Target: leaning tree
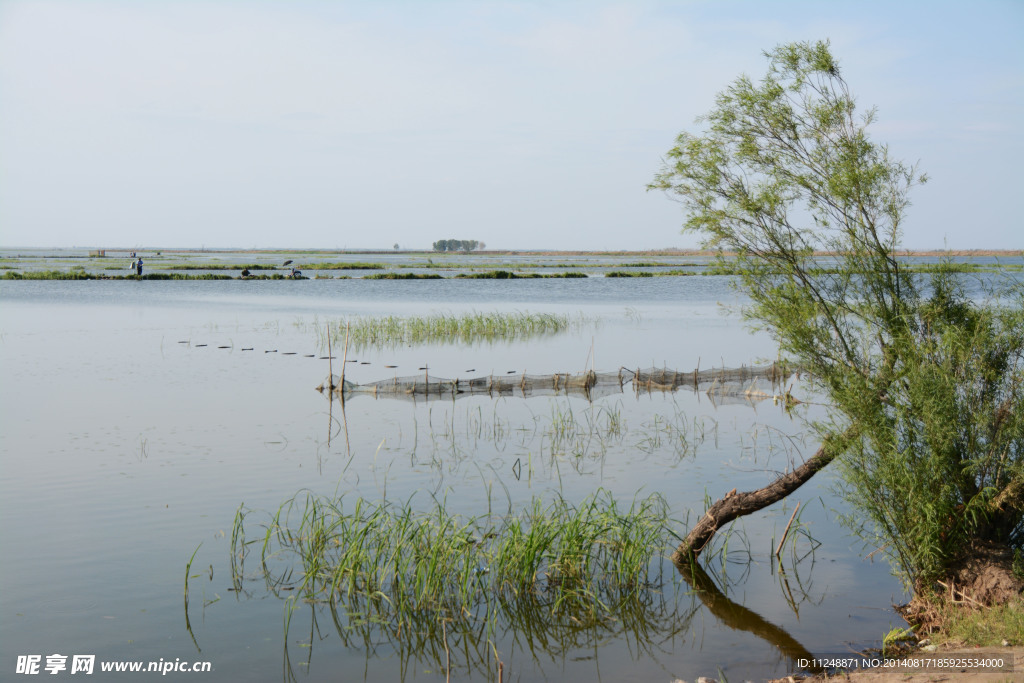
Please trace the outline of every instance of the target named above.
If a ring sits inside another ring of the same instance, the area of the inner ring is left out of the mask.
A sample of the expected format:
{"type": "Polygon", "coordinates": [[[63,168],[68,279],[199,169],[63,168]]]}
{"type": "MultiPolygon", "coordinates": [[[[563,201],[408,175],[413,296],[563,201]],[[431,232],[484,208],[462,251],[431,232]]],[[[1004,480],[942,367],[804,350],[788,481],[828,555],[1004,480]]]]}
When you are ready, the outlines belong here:
{"type": "Polygon", "coordinates": [[[807,371],[812,386],[831,405],[830,418],[814,423],[822,445],[813,456],[761,490],[728,495],[710,507],[675,553],[677,563],[696,556],[721,525],[782,499],[834,460],[841,464],[840,490],[852,503],[852,521],[868,540],[885,549],[904,580],[918,591],[931,585],[973,550],[985,544],[1019,550],[1024,540],[1024,293],[1020,286],[993,291],[985,302],[966,294],[961,277],[951,264],[940,264],[927,280],[897,253],[911,188],[927,180],[915,167],[891,158],[887,147],[867,134],[876,110],[860,112],[827,42],[786,44],[766,53],[768,71],[758,83],[743,75],[717,96],[714,108],[698,120],[698,133],[682,132],[649,188],[664,190],[684,205],[686,230],[702,235],[706,247],[719,249],[750,301],[743,314],[754,325],[769,331],[783,355],[807,371]]]}

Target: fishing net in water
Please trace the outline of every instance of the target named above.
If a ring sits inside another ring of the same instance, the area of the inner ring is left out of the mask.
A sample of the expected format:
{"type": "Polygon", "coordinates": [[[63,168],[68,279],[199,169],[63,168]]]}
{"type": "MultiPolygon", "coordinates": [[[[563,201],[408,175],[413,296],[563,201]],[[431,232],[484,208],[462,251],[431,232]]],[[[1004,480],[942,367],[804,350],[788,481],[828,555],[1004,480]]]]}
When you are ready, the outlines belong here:
{"type": "Polygon", "coordinates": [[[718,401],[756,401],[779,396],[776,390],[795,374],[793,367],[778,363],[768,365],[699,369],[684,372],[662,368],[633,369],[621,368],[615,372],[558,373],[545,375],[522,374],[491,375],[469,378],[445,378],[424,374],[390,378],[368,383],[354,383],[334,375],[318,387],[319,391],[343,396],[368,395],[380,398],[422,398],[483,396],[514,396],[577,395],[591,400],[630,390],[639,393],[671,392],[683,388],[704,392],[718,401]]]}

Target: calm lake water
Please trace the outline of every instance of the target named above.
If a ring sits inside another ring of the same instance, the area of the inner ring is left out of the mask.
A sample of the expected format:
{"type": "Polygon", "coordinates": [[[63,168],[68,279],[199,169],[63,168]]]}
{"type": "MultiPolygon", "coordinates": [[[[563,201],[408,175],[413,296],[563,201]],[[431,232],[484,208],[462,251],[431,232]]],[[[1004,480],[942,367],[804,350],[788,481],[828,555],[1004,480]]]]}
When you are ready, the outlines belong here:
{"type": "MultiPolygon", "coordinates": [[[[512,372],[538,374],[659,366],[678,369],[754,363],[776,357],[771,339],[743,328],[727,277],[664,277],[639,279],[378,281],[350,280],[183,282],[79,281],[0,282],[0,508],[4,522],[0,635],[5,680],[12,679],[19,655],[96,655],[95,681],[126,677],[98,671],[102,661],[209,661],[213,669],[202,680],[444,680],[443,659],[408,642],[344,638],[324,610],[301,605],[285,638],[283,601],[255,579],[231,591],[230,538],[235,512],[244,504],[252,529],[266,523],[283,502],[301,492],[432,505],[434,495],[465,516],[485,514],[490,503],[518,508],[533,498],[579,501],[601,488],[625,502],[657,492],[669,503],[680,529],[704,510],[705,498],[760,486],[815,449],[800,421],[769,401],[714,403],[704,393],[616,394],[595,400],[546,396],[417,401],[354,397],[340,410],[314,389],[329,374],[315,327],[340,317],[502,311],[556,312],[584,318],[571,332],[519,342],[349,350],[347,380],[367,382],[420,372],[451,378],[512,372]],[[576,427],[565,443],[549,439],[551,423],[570,416],[576,427]],[[186,564],[194,553],[187,616],[183,603],[186,564]],[[624,428],[606,429],[612,415],[624,428]]],[[[827,471],[779,505],[745,519],[723,552],[704,560],[717,594],[697,593],[666,563],[663,597],[643,620],[570,635],[545,631],[542,616],[528,629],[502,631],[493,644],[510,680],[655,681],[725,675],[729,680],[761,679],[794,671],[799,653],[827,654],[870,646],[901,621],[890,606],[905,596],[884,562],[870,561],[835,519],[840,509],[827,471]],[[769,556],[797,501],[802,503],[803,536],[780,576],[769,556]]],[[[495,680],[494,658],[464,637],[452,641],[453,679],[495,680]]]]}

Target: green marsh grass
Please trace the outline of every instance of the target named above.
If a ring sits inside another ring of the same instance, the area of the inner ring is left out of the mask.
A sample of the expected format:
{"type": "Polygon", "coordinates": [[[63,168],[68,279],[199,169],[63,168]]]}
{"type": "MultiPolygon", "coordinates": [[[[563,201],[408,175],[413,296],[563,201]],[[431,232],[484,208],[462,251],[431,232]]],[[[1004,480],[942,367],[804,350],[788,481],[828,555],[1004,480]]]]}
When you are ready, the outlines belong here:
{"type": "MultiPolygon", "coordinates": [[[[111,279],[124,279],[129,280],[133,279],[144,280],[227,280],[236,279],[229,275],[206,273],[197,275],[176,273],[148,273],[141,276],[131,275],[120,277],[108,278],[111,279]]],[[[276,279],[271,276],[261,275],[258,279],[276,279]]]]}
{"type": "Polygon", "coordinates": [[[374,262],[310,262],[301,264],[298,268],[301,270],[381,270],[387,268],[386,264],[374,262]]]}
{"type": "Polygon", "coordinates": [[[690,271],[678,269],[673,270],[651,271],[610,271],[605,273],[605,277],[655,277],[688,276],[697,275],[698,271],[690,271]]]}
{"type": "Polygon", "coordinates": [[[572,271],[560,273],[518,273],[506,270],[490,270],[490,271],[467,273],[460,273],[454,276],[457,279],[523,279],[574,278],[584,278],[589,277],[584,273],[572,271]]]}
{"type": "Polygon", "coordinates": [[[570,618],[552,617],[549,605],[541,601],[510,603],[499,599],[493,617],[474,623],[467,619],[457,621],[441,619],[431,612],[417,613],[415,623],[401,625],[374,618],[366,609],[366,602],[336,600],[324,605],[313,605],[307,616],[310,625],[319,629],[319,616],[328,614],[344,647],[365,652],[368,667],[377,656],[381,645],[386,644],[400,664],[403,680],[411,680],[415,672],[459,672],[475,680],[497,680],[497,663],[505,659],[514,671],[526,667],[524,660],[532,660],[539,671],[549,667],[554,659],[565,661],[610,639],[622,638],[635,656],[660,657],[689,632],[700,603],[684,591],[651,591],[644,593],[634,601],[620,606],[614,617],[595,624],[576,623],[570,618]],[[530,644],[526,648],[514,644],[530,644]]]}
{"type": "Polygon", "coordinates": [[[158,267],[163,270],[241,270],[246,269],[251,270],[276,270],[278,266],[270,264],[251,264],[229,263],[177,263],[166,265],[162,264],[158,267]]]}
{"type": "MultiPolygon", "coordinates": [[[[715,438],[718,422],[686,416],[679,406],[659,409],[660,417],[634,416],[628,400],[588,405],[574,399],[554,399],[526,411],[504,404],[431,404],[426,424],[422,413],[412,441],[391,443],[386,447],[411,468],[439,467],[436,490],[432,482],[412,500],[388,502],[386,494],[367,493],[372,499],[324,497],[302,492],[268,513],[240,509],[232,532],[232,573],[245,596],[259,599],[263,590],[283,602],[287,646],[317,647],[325,626],[333,626],[345,647],[366,652],[368,662],[384,650],[416,672],[471,671],[474,678],[491,679],[498,656],[521,671],[524,658],[536,657],[540,668],[550,667],[553,658],[573,656],[611,640],[629,642],[634,652],[657,656],[660,643],[671,649],[671,634],[683,634],[697,604],[661,556],[680,541],[658,497],[650,499],[654,509],[646,521],[636,512],[646,502],[641,495],[617,504],[606,491],[583,501],[536,499],[514,504],[499,475],[510,471],[525,484],[535,466],[541,482],[555,481],[543,468],[573,466],[579,443],[589,448],[588,457],[598,458],[604,440],[629,451],[647,432],[658,431],[663,455],[673,453],[673,440],[715,438]],[[454,495],[445,502],[442,481],[472,479],[475,466],[486,488],[496,481],[493,506],[489,488],[486,503],[452,512],[454,495]],[[504,457],[492,467],[478,459],[490,440],[504,457]],[[601,552],[619,554],[626,571],[617,570],[601,552]],[[557,454],[547,445],[558,439],[561,445],[557,454]]],[[[764,556],[761,538],[750,538],[739,524],[720,534],[705,556],[724,585],[737,584],[735,576],[751,569],[752,545],[764,556]]],[[[788,579],[779,578],[780,590],[798,606],[803,600],[800,573],[787,562],[788,579]]],[[[388,458],[373,457],[374,470],[383,469],[388,458]]]]}
{"type": "Polygon", "coordinates": [[[423,622],[444,620],[469,626],[508,618],[510,613],[543,611],[548,618],[582,625],[599,623],[646,599],[646,594],[661,585],[662,552],[669,547],[667,505],[656,495],[621,506],[603,489],[576,506],[560,498],[547,503],[535,499],[520,512],[467,518],[450,513],[442,499],[425,510],[416,510],[410,501],[400,504],[299,494],[282,505],[255,540],[245,540],[246,511],[239,509],[232,535],[232,581],[262,580],[273,593],[289,592],[310,603],[344,604],[348,618],[357,624],[365,620],[412,629],[423,622]],[[259,548],[259,570],[252,576],[244,575],[245,561],[256,544],[259,548]]]}
{"type": "Polygon", "coordinates": [[[290,668],[289,642],[311,650],[328,617],[344,647],[365,650],[368,662],[383,643],[393,649],[404,670],[464,671],[492,681],[499,660],[526,656],[544,667],[551,657],[567,658],[606,639],[624,637],[634,651],[654,656],[688,631],[700,604],[682,587],[662,556],[671,535],[665,502],[656,495],[621,505],[604,489],[574,506],[560,497],[548,502],[535,499],[518,510],[467,517],[449,513],[445,500],[433,497],[423,509],[409,502],[395,503],[319,496],[303,491],[257,522],[255,513],[240,506],[231,535],[233,584],[241,587],[262,584],[270,594],[282,599],[286,669],[290,668]],[[531,646],[520,652],[516,643],[529,642],[531,646]]]}
{"type": "Polygon", "coordinates": [[[80,269],[73,269],[68,271],[52,270],[31,271],[17,272],[13,271],[4,273],[1,279],[12,280],[80,280],[97,279],[97,276],[91,275],[80,269]]]}
{"type": "Polygon", "coordinates": [[[378,348],[392,348],[401,345],[447,342],[471,343],[479,341],[512,341],[576,330],[595,321],[584,317],[561,314],[542,314],[525,312],[505,313],[487,313],[475,312],[464,314],[436,314],[428,316],[397,317],[393,316],[375,317],[357,317],[328,324],[329,332],[324,333],[320,325],[314,325],[320,346],[325,348],[327,344],[326,334],[330,334],[332,344],[343,343],[348,325],[350,345],[355,349],[378,348]]]}
{"type": "Polygon", "coordinates": [[[396,264],[395,267],[406,268],[424,268],[450,270],[484,270],[537,269],[597,267],[603,267],[598,264],[573,263],[569,262],[548,263],[538,262],[503,262],[499,260],[490,260],[485,263],[473,264],[446,262],[435,262],[431,260],[426,263],[396,264]]]}
{"type": "Polygon", "coordinates": [[[184,612],[186,629],[197,649],[201,651],[194,635],[189,616],[189,580],[194,577],[190,575],[191,567],[197,553],[202,545],[201,542],[193,552],[185,567],[184,600],[184,612]]]}
{"type": "MultiPolygon", "coordinates": [[[[549,414],[534,414],[514,428],[510,420],[499,415],[495,409],[489,417],[478,408],[468,410],[457,418],[456,411],[441,410],[435,416],[435,407],[431,407],[426,439],[417,439],[406,453],[412,462],[454,474],[462,464],[473,463],[475,455],[486,449],[517,456],[509,469],[516,479],[554,476],[558,467],[565,463],[581,474],[593,467],[600,467],[609,451],[626,447],[627,427],[620,403],[601,407],[591,406],[575,410],[563,401],[552,401],[549,414]]],[[[497,481],[501,484],[500,473],[492,469],[497,481]]]]}
{"type": "Polygon", "coordinates": [[[374,280],[414,280],[425,279],[430,280],[443,279],[443,276],[436,274],[406,273],[388,272],[383,273],[377,273],[365,276],[363,279],[374,280]]]}
{"type": "MultiPolygon", "coordinates": [[[[59,271],[53,270],[41,271],[7,272],[0,279],[17,280],[157,280],[227,280],[236,279],[229,275],[206,273],[196,275],[179,273],[147,273],[140,276],[134,274],[117,276],[102,274],[89,273],[79,269],[73,269],[69,271],[59,271]]],[[[249,279],[285,279],[283,275],[278,274],[273,276],[260,275],[249,279]]]]}

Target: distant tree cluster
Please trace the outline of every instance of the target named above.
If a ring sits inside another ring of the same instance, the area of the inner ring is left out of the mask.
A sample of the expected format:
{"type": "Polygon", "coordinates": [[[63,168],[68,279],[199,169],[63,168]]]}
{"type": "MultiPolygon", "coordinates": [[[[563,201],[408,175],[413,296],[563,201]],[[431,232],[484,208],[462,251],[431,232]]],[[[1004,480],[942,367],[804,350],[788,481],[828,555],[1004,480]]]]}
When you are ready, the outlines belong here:
{"type": "Polygon", "coordinates": [[[486,249],[485,243],[472,240],[445,239],[433,242],[433,250],[440,252],[452,252],[463,251],[467,253],[477,249],[486,249]]]}

